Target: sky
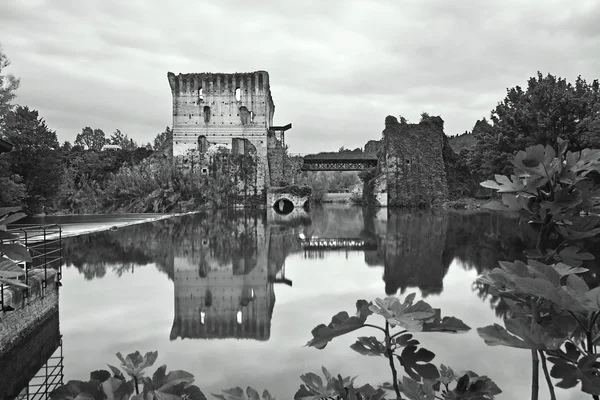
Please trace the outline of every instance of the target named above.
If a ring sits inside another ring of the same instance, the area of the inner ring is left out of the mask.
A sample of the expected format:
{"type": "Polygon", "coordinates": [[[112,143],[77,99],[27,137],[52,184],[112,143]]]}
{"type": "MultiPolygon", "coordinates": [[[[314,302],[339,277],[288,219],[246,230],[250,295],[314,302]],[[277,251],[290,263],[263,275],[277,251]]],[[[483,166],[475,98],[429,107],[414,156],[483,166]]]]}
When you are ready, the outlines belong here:
{"type": "Polygon", "coordinates": [[[418,122],[422,111],[444,118],[446,134],[451,135],[471,130],[476,120],[489,117],[492,109],[504,98],[508,87],[523,86],[538,72],[555,74],[573,82],[579,74],[590,83],[600,75],[600,0],[301,0],[222,0],[216,1],[184,0],[158,1],[138,0],[0,0],[0,45],[13,64],[6,71],[22,79],[15,102],[38,110],[50,128],[56,130],[60,141],[73,141],[83,127],[101,128],[109,135],[118,128],[141,144],[153,141],[156,134],[172,124],[172,99],[166,73],[268,71],[275,105],[274,125],[294,124],[285,137],[293,154],[361,147],[369,140],[380,139],[386,115],[404,116],[411,122],[418,122]]]}

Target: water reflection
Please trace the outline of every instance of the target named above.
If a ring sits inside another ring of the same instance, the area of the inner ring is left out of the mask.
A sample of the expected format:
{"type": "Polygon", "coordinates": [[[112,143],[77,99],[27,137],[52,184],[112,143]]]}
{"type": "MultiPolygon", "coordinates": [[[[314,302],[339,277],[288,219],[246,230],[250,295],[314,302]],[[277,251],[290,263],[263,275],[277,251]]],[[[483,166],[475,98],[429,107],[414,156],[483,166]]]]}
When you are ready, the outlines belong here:
{"type": "MultiPolygon", "coordinates": [[[[63,252],[67,266],[61,292],[61,329],[65,335],[66,379],[85,379],[87,373],[113,360],[116,352],[159,350],[160,363],[196,374],[206,393],[237,385],[272,389],[278,397],[288,398],[298,386],[298,376],[321,365],[345,375],[360,375],[361,383],[389,381],[387,366],[371,357],[364,358],[348,350],[355,336],[350,335],[324,351],[302,349],[312,328],[341,310],[350,310],[357,298],[371,299],[416,288],[433,306],[442,308],[445,314],[458,316],[473,328],[493,323],[504,313],[503,304],[487,295],[486,287],[471,287],[484,303],[469,291],[476,275],[496,266],[499,260],[523,259],[523,250],[533,246],[535,233],[524,220],[504,214],[477,212],[407,212],[330,206],[311,210],[312,221],[270,221],[264,212],[213,213],[159,221],[65,240],[63,252]],[[495,308],[497,317],[489,310],[488,302],[495,308]]],[[[467,368],[492,376],[510,398],[517,398],[528,390],[529,383],[517,380],[528,375],[527,352],[486,346],[474,330],[464,335],[424,337],[425,345],[437,354],[436,360],[459,370],[467,368]],[[497,369],[497,363],[515,365],[509,369],[497,369]]]]}
{"type": "MultiPolygon", "coordinates": [[[[479,274],[496,266],[499,260],[524,259],[524,250],[534,247],[536,232],[524,220],[505,214],[481,212],[446,212],[386,210],[370,210],[340,206],[313,209],[310,220],[267,221],[266,213],[245,211],[204,214],[162,221],[65,240],[65,261],[79,270],[87,280],[102,278],[110,268],[119,276],[125,273],[135,273],[135,269],[152,263],[174,282],[175,315],[169,339],[245,338],[264,341],[269,339],[272,314],[275,303],[274,284],[293,285],[284,275],[285,260],[290,254],[299,253],[305,258],[323,258],[343,252],[362,252],[367,266],[383,268],[383,279],[386,294],[404,293],[408,288],[418,288],[422,296],[439,295],[443,290],[443,282],[450,265],[456,259],[466,270],[475,269],[479,274]]],[[[499,317],[506,315],[507,307],[498,298],[489,297],[485,286],[473,283],[473,289],[482,300],[489,300],[499,317]]]]}

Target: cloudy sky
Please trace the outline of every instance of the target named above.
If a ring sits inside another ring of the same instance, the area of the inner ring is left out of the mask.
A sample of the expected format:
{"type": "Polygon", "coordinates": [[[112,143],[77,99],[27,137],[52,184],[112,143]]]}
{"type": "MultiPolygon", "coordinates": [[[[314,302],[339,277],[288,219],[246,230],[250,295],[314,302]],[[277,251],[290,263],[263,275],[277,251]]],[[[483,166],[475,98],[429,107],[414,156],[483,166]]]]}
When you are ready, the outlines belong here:
{"type": "Polygon", "coordinates": [[[366,141],[380,137],[386,115],[402,116],[417,122],[422,111],[444,118],[446,135],[470,130],[477,119],[486,116],[504,96],[507,88],[522,85],[539,70],[574,80],[578,74],[590,82],[600,74],[600,0],[580,0],[303,0],[176,0],[166,1],[128,0],[0,0],[0,43],[13,64],[8,70],[22,79],[16,102],[37,109],[61,140],[73,140],[85,125],[102,129],[109,134],[118,128],[141,143],[152,141],[156,134],[172,123],[170,90],[166,76],[167,72],[240,72],[268,70],[276,108],[275,125],[294,124],[285,139],[295,153],[362,147],[366,141]]]}

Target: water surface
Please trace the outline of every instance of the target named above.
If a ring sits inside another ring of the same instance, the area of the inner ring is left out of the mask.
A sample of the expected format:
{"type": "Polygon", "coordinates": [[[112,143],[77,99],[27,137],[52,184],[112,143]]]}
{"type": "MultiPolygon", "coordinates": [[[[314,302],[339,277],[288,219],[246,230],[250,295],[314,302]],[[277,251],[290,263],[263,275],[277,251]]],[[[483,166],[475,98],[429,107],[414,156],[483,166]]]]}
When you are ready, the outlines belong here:
{"type": "MultiPolygon", "coordinates": [[[[394,294],[403,295],[414,292],[444,314],[460,318],[473,329],[465,334],[453,335],[437,333],[416,334],[422,345],[436,353],[435,364],[446,364],[459,371],[469,369],[492,378],[505,391],[501,399],[521,399],[530,397],[530,356],[528,351],[488,346],[478,336],[474,328],[500,322],[507,307],[473,283],[477,276],[503,260],[523,259],[522,251],[534,244],[535,232],[523,221],[503,214],[381,211],[376,213],[345,206],[329,206],[311,211],[312,221],[268,221],[265,212],[214,213],[174,218],[64,240],[65,264],[59,310],[66,380],[87,378],[90,371],[120,364],[113,354],[159,350],[157,365],[190,371],[205,394],[227,388],[250,385],[260,390],[266,388],[280,399],[291,399],[299,386],[299,375],[325,367],[332,372],[359,377],[357,382],[376,384],[391,380],[387,359],[362,356],[348,348],[358,335],[379,335],[364,329],[335,340],[323,350],[303,347],[311,337],[310,330],[320,323],[328,323],[333,315],[342,310],[353,312],[356,299],[372,300],[394,294]]],[[[585,398],[576,391],[557,391],[561,399],[585,398]]],[[[548,397],[542,380],[540,399],[548,397]]],[[[379,323],[378,316],[371,316],[370,323],[379,323]]]]}

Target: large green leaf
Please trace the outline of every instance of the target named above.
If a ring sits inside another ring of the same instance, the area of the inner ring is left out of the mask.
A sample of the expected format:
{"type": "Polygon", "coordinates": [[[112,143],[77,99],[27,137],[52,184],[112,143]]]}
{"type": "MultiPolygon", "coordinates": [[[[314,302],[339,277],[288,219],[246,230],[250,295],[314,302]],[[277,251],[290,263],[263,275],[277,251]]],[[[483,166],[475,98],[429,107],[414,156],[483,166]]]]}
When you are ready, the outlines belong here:
{"type": "Polygon", "coordinates": [[[556,350],[567,339],[564,337],[555,337],[551,332],[547,332],[540,324],[530,324],[527,319],[521,318],[506,318],[505,323],[506,329],[497,324],[477,329],[478,333],[485,343],[491,346],[501,345],[505,346],[525,349],[546,350],[556,350]]]}
{"type": "Polygon", "coordinates": [[[525,185],[521,179],[515,176],[512,176],[512,180],[506,176],[502,175],[495,175],[495,180],[487,180],[479,184],[483,187],[488,188],[496,190],[500,193],[517,193],[521,191],[525,188],[525,185]]]}
{"type": "Polygon", "coordinates": [[[362,327],[364,324],[368,316],[372,314],[369,308],[370,304],[364,300],[360,300],[356,302],[357,311],[355,316],[351,316],[345,311],[336,314],[328,325],[320,324],[312,330],[313,339],[307,342],[306,346],[314,347],[320,349],[324,349],[328,342],[337,337],[353,331],[362,327]]]}
{"type": "Polygon", "coordinates": [[[100,382],[94,380],[87,382],[75,380],[71,380],[64,385],[58,387],[50,393],[50,400],[102,400],[106,398],[100,386],[100,382]]]}
{"type": "Polygon", "coordinates": [[[556,156],[554,149],[550,146],[537,145],[526,148],[525,151],[519,151],[516,155],[512,163],[518,170],[536,176],[547,178],[549,178],[558,170],[560,163],[556,156]]]}
{"type": "Polygon", "coordinates": [[[594,216],[588,216],[584,218],[577,218],[572,221],[572,225],[568,225],[556,226],[559,232],[566,240],[572,241],[594,237],[600,234],[600,217],[594,216]]]}
{"type": "Polygon", "coordinates": [[[119,351],[116,355],[122,363],[122,368],[132,377],[139,379],[144,376],[144,369],[145,369],[153,365],[156,360],[158,356],[158,352],[147,352],[143,357],[139,351],[129,354],[124,358],[119,351]]]}
{"type": "Polygon", "coordinates": [[[572,189],[566,188],[562,188],[554,194],[554,201],[541,201],[541,207],[547,209],[549,213],[553,214],[557,214],[563,211],[577,207],[583,201],[582,192],[576,188],[572,189]]]}
{"type": "Polygon", "coordinates": [[[458,318],[454,317],[447,316],[442,319],[441,316],[441,309],[434,309],[435,313],[433,317],[423,323],[422,328],[422,332],[434,332],[457,333],[463,333],[469,331],[471,328],[458,318]]]}
{"type": "MultiPolygon", "coordinates": [[[[147,377],[142,378],[144,399],[171,400],[180,399],[186,392],[186,388],[190,387],[195,377],[189,372],[178,370],[170,372],[166,375],[166,365],[159,367],[151,379],[147,377]]],[[[140,362],[140,358],[135,358],[136,362],[140,362]]],[[[147,364],[151,358],[143,362],[147,364]]],[[[152,355],[154,353],[148,353],[152,355]]]]}
{"type": "Polygon", "coordinates": [[[530,349],[529,345],[522,339],[511,334],[507,332],[505,328],[497,324],[493,324],[482,328],[477,328],[477,332],[487,345],[492,346],[496,346],[500,345],[505,346],[526,349],[530,349]]]}
{"type": "Polygon", "coordinates": [[[214,397],[221,400],[276,400],[267,390],[264,390],[261,397],[255,389],[249,386],[248,386],[245,392],[241,387],[237,387],[225,390],[222,391],[222,394],[213,394],[214,397]]]}
{"type": "Polygon", "coordinates": [[[376,337],[358,337],[356,342],[349,347],[359,353],[363,355],[374,356],[385,356],[386,352],[386,348],[384,344],[378,341],[376,337]]]}
{"type": "Polygon", "coordinates": [[[564,262],[564,263],[573,267],[578,267],[582,265],[583,261],[592,260],[595,258],[592,254],[585,252],[581,252],[579,247],[575,246],[569,246],[559,251],[559,252],[553,256],[555,260],[564,262]]]}
{"type": "Polygon", "coordinates": [[[7,215],[0,217],[0,226],[5,226],[7,225],[15,222],[26,217],[28,215],[22,212],[18,212],[13,214],[7,215]]]}
{"type": "Polygon", "coordinates": [[[433,384],[429,381],[425,381],[421,383],[415,380],[405,376],[399,384],[400,391],[410,400],[435,400],[435,392],[433,389],[433,384]]]}
{"type": "Polygon", "coordinates": [[[434,353],[424,348],[417,349],[417,346],[406,346],[403,350],[400,356],[397,356],[401,364],[404,368],[407,374],[413,379],[420,382],[422,377],[424,379],[434,380],[440,377],[437,367],[429,362],[435,357],[434,353]]]}
{"type": "Polygon", "coordinates": [[[24,269],[17,264],[15,262],[4,257],[0,257],[0,277],[9,278],[14,278],[26,275],[24,269]]]}
{"type": "Polygon", "coordinates": [[[2,230],[0,230],[0,240],[10,240],[18,238],[18,235],[2,230]]]}
{"type": "Polygon", "coordinates": [[[7,257],[11,259],[16,261],[20,261],[31,262],[32,260],[31,256],[28,251],[26,247],[20,244],[0,244],[0,253],[2,253],[7,257]]]}
{"type": "Polygon", "coordinates": [[[453,397],[449,397],[450,399],[463,400],[475,400],[492,399],[497,395],[503,393],[500,389],[491,379],[486,376],[479,376],[475,373],[471,371],[466,371],[457,381],[456,388],[451,392],[453,397]]]}
{"type": "Polygon", "coordinates": [[[324,398],[342,396],[340,395],[345,395],[347,388],[353,387],[354,378],[348,377],[342,378],[339,374],[336,379],[325,367],[321,367],[325,377],[325,381],[318,375],[314,373],[308,373],[304,374],[300,377],[303,382],[294,396],[294,400],[316,400],[324,398]]]}
{"type": "Polygon", "coordinates": [[[400,302],[399,298],[395,296],[391,296],[384,299],[377,298],[374,304],[370,306],[370,310],[374,313],[381,315],[389,322],[392,327],[397,325],[409,331],[422,331],[424,322],[429,319],[435,316],[435,310],[427,303],[421,300],[413,304],[416,294],[414,293],[407,295],[404,302],[400,302]]]}
{"type": "Polygon", "coordinates": [[[594,395],[600,395],[600,364],[598,360],[599,355],[590,355],[580,358],[577,362],[568,361],[563,358],[553,357],[547,358],[553,365],[550,372],[551,376],[561,380],[555,386],[567,389],[576,386],[578,382],[582,382],[581,390],[586,393],[594,395]]]}
{"type": "Polygon", "coordinates": [[[23,208],[19,206],[15,206],[13,207],[0,207],[0,218],[4,217],[6,215],[20,211],[23,208]]]}

